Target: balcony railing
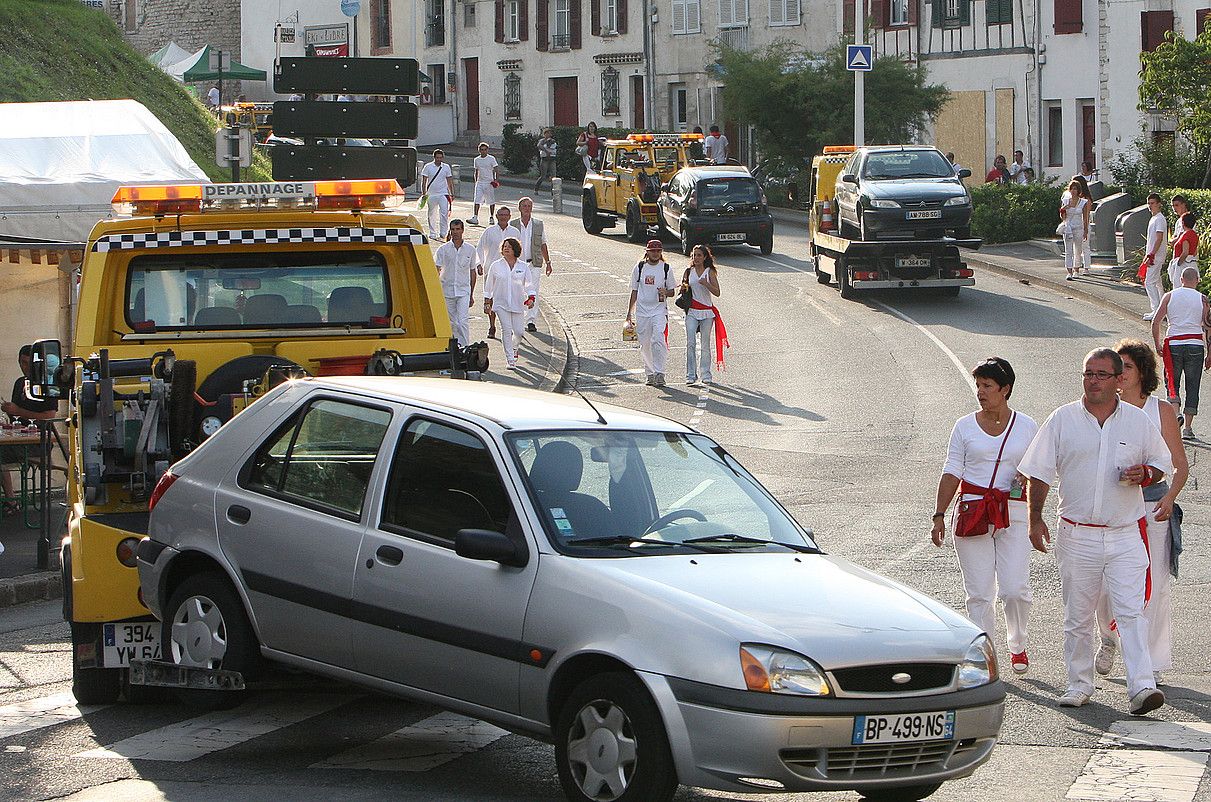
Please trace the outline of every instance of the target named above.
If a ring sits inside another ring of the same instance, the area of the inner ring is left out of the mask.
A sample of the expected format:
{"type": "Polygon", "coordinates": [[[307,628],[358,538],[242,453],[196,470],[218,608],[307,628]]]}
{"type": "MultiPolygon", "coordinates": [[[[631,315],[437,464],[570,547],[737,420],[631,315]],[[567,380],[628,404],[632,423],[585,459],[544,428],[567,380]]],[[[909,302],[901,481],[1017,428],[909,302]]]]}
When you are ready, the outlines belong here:
{"type": "Polygon", "coordinates": [[[425,29],[425,42],[427,47],[444,46],[445,42],[445,30],[444,19],[439,19],[429,23],[425,29]]]}
{"type": "Polygon", "coordinates": [[[750,50],[749,37],[749,31],[748,27],[740,27],[736,28],[723,29],[719,31],[718,41],[731,49],[744,52],[750,50]]]}
{"type": "Polygon", "coordinates": [[[551,36],[550,46],[551,50],[566,50],[570,49],[571,38],[570,34],[564,33],[556,33],[551,36]]]}

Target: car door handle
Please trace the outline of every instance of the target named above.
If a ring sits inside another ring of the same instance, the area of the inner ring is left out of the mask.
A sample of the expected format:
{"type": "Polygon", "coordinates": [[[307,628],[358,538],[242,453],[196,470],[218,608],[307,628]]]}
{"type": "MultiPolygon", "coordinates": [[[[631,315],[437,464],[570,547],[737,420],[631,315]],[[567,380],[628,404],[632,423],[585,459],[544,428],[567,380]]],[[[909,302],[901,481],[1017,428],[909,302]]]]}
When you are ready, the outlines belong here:
{"type": "Polygon", "coordinates": [[[376,551],[376,556],[380,562],[392,566],[399,565],[402,561],[404,555],[402,550],[396,547],[384,545],[379,547],[376,551]]]}
{"type": "Polygon", "coordinates": [[[235,524],[242,525],[249,522],[251,515],[251,509],[240,505],[233,505],[228,508],[227,513],[228,520],[235,524]]]}

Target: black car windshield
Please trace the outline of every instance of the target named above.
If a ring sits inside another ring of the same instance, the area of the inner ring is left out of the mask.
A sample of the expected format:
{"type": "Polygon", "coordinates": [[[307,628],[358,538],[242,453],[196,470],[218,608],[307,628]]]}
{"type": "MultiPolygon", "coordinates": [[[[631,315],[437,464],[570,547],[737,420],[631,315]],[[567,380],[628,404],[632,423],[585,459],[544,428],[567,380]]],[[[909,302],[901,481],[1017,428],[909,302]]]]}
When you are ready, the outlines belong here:
{"type": "Polygon", "coordinates": [[[917,178],[953,178],[955,174],[953,165],[939,152],[931,150],[875,152],[867,156],[861,177],[875,180],[886,179],[917,178]]]}
{"type": "Polygon", "coordinates": [[[816,552],[810,533],[799,526],[734,458],[707,437],[685,433],[614,431],[523,432],[510,434],[506,439],[526,478],[531,496],[555,545],[576,554],[587,548],[595,556],[630,556],[684,552],[752,552],[777,551],[816,552]]]}
{"type": "Polygon", "coordinates": [[[699,182],[697,191],[699,206],[703,208],[724,208],[729,205],[738,205],[759,203],[761,199],[761,191],[755,179],[744,177],[730,178],[707,179],[699,182]]]}

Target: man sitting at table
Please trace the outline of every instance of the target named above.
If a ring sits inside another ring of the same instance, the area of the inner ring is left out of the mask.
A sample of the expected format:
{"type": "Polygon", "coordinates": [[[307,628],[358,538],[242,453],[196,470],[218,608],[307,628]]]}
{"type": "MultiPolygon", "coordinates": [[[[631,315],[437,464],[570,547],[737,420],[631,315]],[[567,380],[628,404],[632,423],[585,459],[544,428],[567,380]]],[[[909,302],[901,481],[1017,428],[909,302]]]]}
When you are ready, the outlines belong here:
{"type": "MultiPolygon", "coordinates": [[[[0,410],[8,415],[12,423],[26,425],[40,419],[51,419],[57,416],[58,402],[54,399],[34,399],[27,393],[27,380],[30,373],[33,355],[33,345],[23,345],[19,352],[19,360],[22,376],[15,381],[10,399],[0,404],[0,410]]],[[[0,483],[4,497],[9,500],[4,502],[3,516],[17,514],[20,510],[16,502],[11,477],[8,471],[0,469],[0,483]]],[[[0,466],[22,462],[24,458],[23,448],[15,446],[0,446],[0,466]]]]}

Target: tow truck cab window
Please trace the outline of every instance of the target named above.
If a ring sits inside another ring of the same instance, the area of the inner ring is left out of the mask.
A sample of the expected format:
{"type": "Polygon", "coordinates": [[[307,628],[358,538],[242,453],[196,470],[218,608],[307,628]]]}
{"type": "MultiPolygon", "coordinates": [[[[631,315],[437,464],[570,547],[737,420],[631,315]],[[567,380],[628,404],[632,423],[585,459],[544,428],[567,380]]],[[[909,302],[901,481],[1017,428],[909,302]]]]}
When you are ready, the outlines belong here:
{"type": "Polygon", "coordinates": [[[389,284],[384,259],[377,252],[368,250],[343,252],[294,252],[243,254],[159,254],[135,257],[129,265],[124,314],[128,325],[153,323],[157,330],[201,330],[255,328],[306,328],[368,324],[371,317],[389,316],[391,312],[389,284]]]}

